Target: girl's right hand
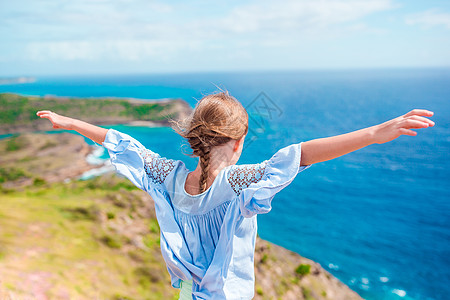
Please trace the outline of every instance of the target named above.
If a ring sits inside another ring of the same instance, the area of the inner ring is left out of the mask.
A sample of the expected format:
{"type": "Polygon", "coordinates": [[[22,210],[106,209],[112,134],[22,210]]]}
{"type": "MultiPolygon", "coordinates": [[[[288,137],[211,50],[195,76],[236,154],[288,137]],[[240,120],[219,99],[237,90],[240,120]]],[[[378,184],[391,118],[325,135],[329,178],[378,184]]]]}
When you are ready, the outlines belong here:
{"type": "Polygon", "coordinates": [[[380,144],[385,143],[391,141],[395,139],[401,135],[405,135],[416,136],[418,133],[410,129],[416,129],[432,127],[436,124],[427,118],[433,116],[433,112],[428,110],[420,109],[415,109],[401,116],[385,122],[381,124],[374,126],[375,130],[374,137],[376,143],[380,144]]]}
{"type": "Polygon", "coordinates": [[[39,117],[44,118],[46,118],[50,120],[52,124],[55,129],[57,128],[71,130],[72,128],[73,123],[74,119],[60,115],[57,114],[53,112],[46,110],[42,110],[44,111],[39,111],[36,113],[39,117]]]}

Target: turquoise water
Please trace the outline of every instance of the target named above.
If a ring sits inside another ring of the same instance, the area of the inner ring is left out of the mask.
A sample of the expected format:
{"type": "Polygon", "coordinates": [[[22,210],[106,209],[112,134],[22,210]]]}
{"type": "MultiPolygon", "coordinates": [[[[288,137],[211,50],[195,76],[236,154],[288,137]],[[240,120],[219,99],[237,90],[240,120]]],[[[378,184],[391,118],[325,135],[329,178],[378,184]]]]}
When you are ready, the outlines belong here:
{"type": "MultiPolygon", "coordinates": [[[[31,95],[51,95],[86,97],[111,96],[145,98],[183,98],[192,105],[205,94],[217,91],[216,85],[227,89],[244,104],[249,112],[251,131],[247,137],[244,151],[239,163],[256,163],[268,158],[279,149],[292,143],[344,133],[380,123],[401,115],[414,108],[424,108],[434,111],[436,126],[425,130],[419,130],[417,137],[403,136],[387,144],[373,145],[330,161],[317,164],[299,175],[292,184],[275,197],[270,214],[258,216],[259,236],[316,261],[366,299],[446,299],[450,291],[450,191],[450,163],[448,158],[450,140],[450,69],[435,70],[398,70],[310,72],[225,73],[87,77],[38,78],[36,83],[0,86],[0,92],[13,92],[31,95]]],[[[115,127],[132,135],[148,147],[166,157],[184,160],[189,168],[195,168],[196,160],[183,154],[189,152],[184,142],[170,128],[115,127]]]]}

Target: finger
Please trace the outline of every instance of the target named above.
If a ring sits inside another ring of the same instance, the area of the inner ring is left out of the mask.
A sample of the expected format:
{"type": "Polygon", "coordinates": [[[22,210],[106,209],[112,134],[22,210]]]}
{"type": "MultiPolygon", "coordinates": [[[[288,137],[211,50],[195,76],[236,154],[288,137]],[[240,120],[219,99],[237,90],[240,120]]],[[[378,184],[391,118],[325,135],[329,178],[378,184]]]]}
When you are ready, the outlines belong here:
{"type": "Polygon", "coordinates": [[[39,117],[44,118],[49,118],[52,116],[50,114],[46,113],[44,114],[40,114],[39,117]]]}
{"type": "Polygon", "coordinates": [[[36,113],[38,116],[44,113],[53,113],[51,111],[47,110],[41,110],[43,111],[39,111],[36,113]]]}
{"type": "Polygon", "coordinates": [[[54,121],[54,116],[53,116],[49,114],[44,114],[46,115],[41,115],[40,118],[45,118],[49,120],[53,123],[54,121]]]}
{"type": "Polygon", "coordinates": [[[431,120],[430,120],[427,118],[415,115],[414,115],[407,118],[412,119],[428,123],[430,127],[431,126],[434,126],[435,124],[436,123],[431,120]]]}
{"type": "Polygon", "coordinates": [[[414,116],[412,115],[429,116],[429,117],[433,116],[434,113],[431,111],[423,109],[414,109],[412,110],[403,116],[405,117],[414,116]]]}
{"type": "Polygon", "coordinates": [[[400,134],[404,135],[415,136],[417,135],[417,131],[416,133],[415,131],[403,128],[400,129],[400,134]]]}
{"type": "Polygon", "coordinates": [[[429,124],[426,122],[424,122],[416,120],[410,119],[406,119],[405,123],[404,124],[403,128],[425,128],[429,127],[429,124]]]}

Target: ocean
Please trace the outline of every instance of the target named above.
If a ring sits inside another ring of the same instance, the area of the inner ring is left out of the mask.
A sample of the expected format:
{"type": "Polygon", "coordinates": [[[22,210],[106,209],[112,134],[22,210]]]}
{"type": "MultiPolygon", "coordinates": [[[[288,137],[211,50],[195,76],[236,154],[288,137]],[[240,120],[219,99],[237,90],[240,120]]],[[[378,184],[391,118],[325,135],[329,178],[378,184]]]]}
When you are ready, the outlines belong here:
{"type": "MultiPolygon", "coordinates": [[[[106,76],[40,77],[33,83],[0,85],[0,92],[10,92],[28,95],[49,95],[83,97],[130,97],[148,99],[182,98],[192,106],[204,95],[223,89],[227,90],[244,104],[250,114],[250,129],[239,164],[259,162],[269,158],[278,150],[290,144],[345,133],[381,123],[404,114],[417,107],[434,111],[435,127],[417,130],[418,136],[404,136],[385,144],[375,144],[327,162],[318,163],[298,175],[294,181],[274,198],[271,213],[258,216],[258,236],[314,260],[366,299],[449,299],[450,290],[450,146],[450,69],[388,69],[381,70],[305,71],[171,74],[106,76]]],[[[196,160],[185,155],[189,150],[186,143],[169,128],[151,128],[116,125],[112,127],[132,135],[149,148],[165,157],[183,160],[191,170],[196,167],[196,160]]]]}

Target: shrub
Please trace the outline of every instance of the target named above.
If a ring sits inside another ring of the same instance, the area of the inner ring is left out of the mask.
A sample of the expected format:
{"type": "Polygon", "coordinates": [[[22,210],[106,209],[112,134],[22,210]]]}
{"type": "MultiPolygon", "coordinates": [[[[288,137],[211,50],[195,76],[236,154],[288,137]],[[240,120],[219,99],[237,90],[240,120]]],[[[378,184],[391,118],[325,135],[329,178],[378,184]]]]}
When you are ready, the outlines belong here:
{"type": "Polygon", "coordinates": [[[115,248],[116,249],[121,248],[122,245],[120,241],[116,238],[112,236],[108,235],[105,234],[100,240],[106,245],[111,248],[115,248]]]}
{"type": "Polygon", "coordinates": [[[311,290],[305,287],[302,287],[302,291],[304,299],[307,300],[314,300],[314,297],[312,297],[312,293],[311,290]]]}
{"type": "Polygon", "coordinates": [[[163,280],[164,278],[164,273],[160,270],[154,267],[148,266],[144,267],[139,267],[134,270],[134,274],[138,277],[138,282],[139,282],[141,286],[146,287],[150,286],[150,282],[155,283],[163,280]]]}
{"type": "Polygon", "coordinates": [[[155,233],[159,233],[160,231],[159,225],[156,218],[155,219],[151,219],[150,221],[149,228],[150,232],[155,233]]]}
{"type": "Polygon", "coordinates": [[[6,150],[9,151],[16,151],[21,149],[25,147],[26,146],[26,142],[21,136],[17,135],[13,135],[7,142],[6,145],[6,150]]]}
{"type": "Polygon", "coordinates": [[[116,294],[112,296],[112,300],[131,300],[133,299],[127,296],[124,296],[120,294],[116,294]]]}
{"type": "Polygon", "coordinates": [[[0,168],[0,183],[8,181],[13,181],[18,179],[22,177],[26,177],[26,176],[25,172],[21,169],[15,168],[0,168]]]}
{"type": "Polygon", "coordinates": [[[259,286],[257,286],[256,291],[258,295],[262,296],[263,295],[263,291],[261,287],[259,286]]]}
{"type": "Polygon", "coordinates": [[[41,186],[45,184],[46,182],[45,180],[39,177],[35,177],[37,178],[34,178],[33,183],[34,186],[41,186]]]}
{"type": "Polygon", "coordinates": [[[47,141],[46,143],[39,148],[39,150],[43,150],[45,149],[54,147],[58,145],[57,143],[51,141],[47,141]]]}
{"type": "Polygon", "coordinates": [[[311,266],[307,264],[300,264],[295,270],[296,273],[301,276],[304,276],[309,274],[311,269],[311,266]]]}
{"type": "Polygon", "coordinates": [[[98,207],[94,205],[88,207],[63,208],[62,210],[67,218],[75,221],[78,220],[89,220],[93,221],[97,220],[97,217],[99,213],[100,212],[98,207]]]}
{"type": "Polygon", "coordinates": [[[266,254],[264,254],[260,261],[261,263],[265,263],[268,259],[268,255],[266,254]]]}

